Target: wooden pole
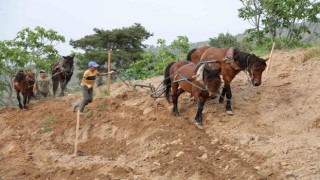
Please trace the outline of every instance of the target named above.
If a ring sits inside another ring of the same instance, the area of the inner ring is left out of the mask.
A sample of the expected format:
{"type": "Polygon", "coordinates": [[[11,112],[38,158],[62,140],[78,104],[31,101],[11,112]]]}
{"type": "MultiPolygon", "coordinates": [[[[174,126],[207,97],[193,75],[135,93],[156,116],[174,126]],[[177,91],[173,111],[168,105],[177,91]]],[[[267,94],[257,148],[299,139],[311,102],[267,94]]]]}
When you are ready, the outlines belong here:
{"type": "Polygon", "coordinates": [[[74,155],[77,156],[77,149],[78,141],[79,131],[80,117],[80,110],[77,110],[77,116],[76,131],[75,144],[74,155]]]}
{"type": "Polygon", "coordinates": [[[275,46],[275,42],[273,42],[272,49],[270,53],[267,67],[266,72],[267,75],[268,73],[268,71],[270,67],[272,58],[273,51],[275,46]]]}
{"type": "Polygon", "coordinates": [[[107,90],[108,94],[106,95],[110,96],[111,92],[110,94],[110,88],[111,74],[108,73],[111,71],[111,50],[109,50],[108,53],[108,70],[107,85],[107,90]]]}

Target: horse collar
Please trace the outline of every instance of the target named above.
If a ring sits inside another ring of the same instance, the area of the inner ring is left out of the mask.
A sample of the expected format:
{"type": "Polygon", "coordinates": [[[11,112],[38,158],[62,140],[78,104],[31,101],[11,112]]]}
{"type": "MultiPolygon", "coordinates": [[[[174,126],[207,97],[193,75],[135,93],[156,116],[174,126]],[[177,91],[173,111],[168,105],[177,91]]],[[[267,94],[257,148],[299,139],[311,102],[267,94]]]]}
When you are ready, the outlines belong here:
{"type": "Polygon", "coordinates": [[[204,84],[203,77],[203,73],[205,65],[206,64],[202,64],[198,69],[196,73],[196,81],[200,82],[203,86],[204,84]]]}

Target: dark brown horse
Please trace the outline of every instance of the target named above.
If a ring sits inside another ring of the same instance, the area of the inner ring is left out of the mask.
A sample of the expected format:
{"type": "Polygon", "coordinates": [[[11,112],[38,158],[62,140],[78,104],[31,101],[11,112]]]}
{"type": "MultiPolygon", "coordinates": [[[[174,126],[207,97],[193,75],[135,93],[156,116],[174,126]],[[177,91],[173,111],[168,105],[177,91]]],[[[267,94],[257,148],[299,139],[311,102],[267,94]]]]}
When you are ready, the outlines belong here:
{"type": "Polygon", "coordinates": [[[232,95],[230,86],[231,82],[237,74],[241,71],[247,71],[251,79],[251,83],[255,86],[259,86],[261,83],[262,74],[266,67],[266,62],[269,58],[265,59],[260,58],[253,54],[242,52],[237,48],[233,49],[234,48],[216,48],[209,46],[204,46],[191,50],[188,54],[187,59],[195,63],[212,61],[213,60],[219,60],[221,63],[211,63],[215,67],[221,67],[221,75],[223,76],[224,84],[219,101],[221,103],[223,103],[225,95],[227,99],[226,110],[227,114],[231,115],[233,114],[231,106],[231,101],[232,95]]]}
{"type": "Polygon", "coordinates": [[[166,98],[169,103],[170,90],[172,90],[172,101],[174,105],[173,109],[173,113],[177,116],[179,115],[178,108],[178,98],[182,93],[186,91],[192,94],[197,102],[198,108],[195,118],[197,127],[202,129],[202,113],[203,107],[210,94],[217,95],[220,87],[221,81],[219,73],[220,73],[220,69],[217,70],[210,66],[206,63],[201,63],[197,65],[189,61],[171,62],[165,69],[164,82],[165,87],[166,85],[165,94],[166,98]]]}
{"type": "Polygon", "coordinates": [[[64,91],[73,74],[73,72],[74,56],[63,56],[62,55],[63,59],[51,65],[52,78],[53,90],[54,97],[58,88],[59,82],[60,84],[61,91],[59,95],[60,96],[64,96],[64,91]]]}
{"type": "Polygon", "coordinates": [[[17,97],[19,104],[20,109],[24,109],[23,108],[27,109],[27,106],[26,106],[30,101],[31,97],[34,96],[33,91],[35,80],[35,74],[31,72],[25,72],[22,70],[20,70],[16,75],[13,81],[15,92],[16,90],[17,97]],[[21,102],[20,91],[23,97],[23,106],[21,102]]]}

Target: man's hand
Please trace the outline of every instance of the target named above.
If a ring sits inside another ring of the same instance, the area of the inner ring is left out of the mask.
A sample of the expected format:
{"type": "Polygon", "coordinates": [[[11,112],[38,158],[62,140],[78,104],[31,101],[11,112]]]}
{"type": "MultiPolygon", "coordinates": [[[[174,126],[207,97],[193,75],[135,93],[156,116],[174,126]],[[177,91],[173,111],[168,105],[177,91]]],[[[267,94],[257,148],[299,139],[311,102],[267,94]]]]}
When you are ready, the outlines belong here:
{"type": "Polygon", "coordinates": [[[112,71],[108,72],[108,74],[112,74],[117,73],[115,71],[112,71]]]}
{"type": "Polygon", "coordinates": [[[36,93],[37,91],[36,85],[34,85],[33,88],[33,92],[36,93]]]}
{"type": "Polygon", "coordinates": [[[87,88],[90,89],[92,88],[92,85],[87,85],[87,88]]]}

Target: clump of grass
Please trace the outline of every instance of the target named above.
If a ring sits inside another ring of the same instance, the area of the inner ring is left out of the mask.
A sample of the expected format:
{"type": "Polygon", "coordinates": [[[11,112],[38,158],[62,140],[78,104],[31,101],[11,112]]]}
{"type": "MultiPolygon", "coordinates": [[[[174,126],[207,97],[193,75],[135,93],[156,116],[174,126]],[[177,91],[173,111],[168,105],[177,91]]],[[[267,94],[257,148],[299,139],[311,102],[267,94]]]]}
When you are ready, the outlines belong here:
{"type": "Polygon", "coordinates": [[[98,107],[99,108],[98,111],[106,111],[108,108],[106,104],[99,104],[98,107]]]}
{"type": "Polygon", "coordinates": [[[304,54],[305,55],[304,62],[316,57],[318,57],[320,60],[320,47],[315,47],[317,48],[312,48],[307,50],[304,54]]]}
{"type": "Polygon", "coordinates": [[[49,132],[51,132],[54,127],[55,123],[56,125],[57,119],[55,116],[50,116],[48,117],[43,118],[43,123],[42,121],[40,132],[44,133],[49,132]]]}
{"type": "Polygon", "coordinates": [[[102,94],[106,96],[107,94],[108,96],[108,90],[106,89],[100,89],[100,94],[102,94]]]}
{"type": "Polygon", "coordinates": [[[99,104],[98,106],[98,110],[96,114],[96,116],[100,117],[102,114],[101,112],[105,112],[108,108],[108,106],[107,105],[102,103],[103,104],[99,104]]]}
{"type": "Polygon", "coordinates": [[[93,112],[89,110],[90,111],[87,111],[85,115],[87,118],[91,118],[93,116],[93,112]]]}

